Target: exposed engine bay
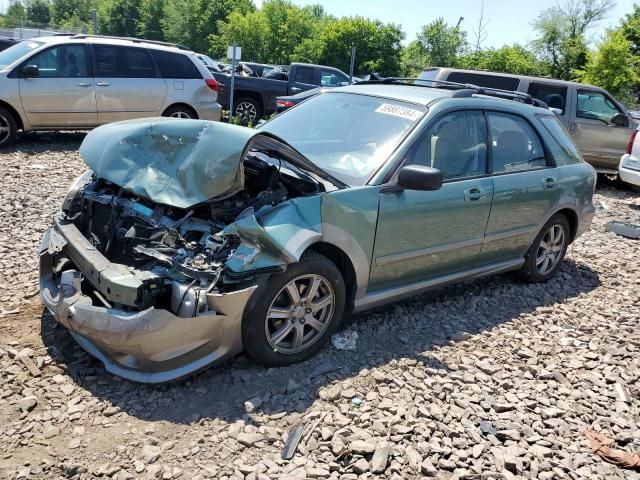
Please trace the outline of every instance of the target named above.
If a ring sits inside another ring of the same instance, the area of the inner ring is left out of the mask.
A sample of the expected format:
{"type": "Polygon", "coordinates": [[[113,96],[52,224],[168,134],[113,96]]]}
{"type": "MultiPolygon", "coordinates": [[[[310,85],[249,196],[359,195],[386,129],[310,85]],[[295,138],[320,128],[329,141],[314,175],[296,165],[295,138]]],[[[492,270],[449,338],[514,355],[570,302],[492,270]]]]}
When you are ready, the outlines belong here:
{"type": "MultiPolygon", "coordinates": [[[[324,186],[307,173],[288,163],[261,152],[252,151],[243,159],[244,189],[230,197],[208,201],[186,209],[155,203],[103,179],[92,178],[67,201],[63,210],[66,220],[72,222],[93,247],[111,262],[125,266],[143,285],[134,305],[121,304],[113,305],[95,284],[89,294],[101,304],[135,311],[150,307],[165,308],[182,317],[193,317],[206,308],[206,293],[224,292],[251,278],[235,278],[225,270],[225,263],[243,241],[236,235],[222,233],[226,226],[247,215],[257,215],[289,199],[324,191],[324,186]]],[[[271,272],[256,270],[252,276],[271,272]]]]}

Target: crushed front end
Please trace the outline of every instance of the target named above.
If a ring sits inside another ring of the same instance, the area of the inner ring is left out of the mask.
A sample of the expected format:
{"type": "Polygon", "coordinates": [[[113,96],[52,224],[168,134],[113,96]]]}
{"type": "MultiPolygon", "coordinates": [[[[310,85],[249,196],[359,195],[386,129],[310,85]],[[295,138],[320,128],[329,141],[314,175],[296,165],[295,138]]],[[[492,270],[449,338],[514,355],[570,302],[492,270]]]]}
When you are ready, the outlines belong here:
{"type": "Polygon", "coordinates": [[[186,205],[177,200],[173,205],[158,202],[89,171],[76,181],[42,241],[40,252],[40,289],[42,301],[58,322],[67,327],[80,345],[103,362],[108,371],[135,382],[156,383],[176,380],[242,351],[242,320],[247,304],[255,293],[258,278],[286,268],[284,263],[232,271],[226,265],[231,260],[249,265],[264,247],[258,239],[244,239],[227,227],[258,212],[272,209],[294,197],[316,193],[320,186],[303,172],[291,170],[287,176],[281,162],[259,152],[241,150],[242,189],[218,199],[186,205]]]}

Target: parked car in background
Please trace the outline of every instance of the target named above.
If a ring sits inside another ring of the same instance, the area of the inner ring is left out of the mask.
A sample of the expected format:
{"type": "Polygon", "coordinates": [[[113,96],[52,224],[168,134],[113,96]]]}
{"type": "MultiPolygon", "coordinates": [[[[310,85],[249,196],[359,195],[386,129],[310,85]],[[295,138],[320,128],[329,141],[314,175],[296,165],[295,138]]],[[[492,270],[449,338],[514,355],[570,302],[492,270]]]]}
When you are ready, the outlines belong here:
{"type": "Polygon", "coordinates": [[[640,187],[640,135],[638,135],[638,128],[632,132],[632,133],[628,142],[626,152],[622,157],[618,169],[620,180],[628,184],[636,187],[640,187]]]}
{"type": "Polygon", "coordinates": [[[0,37],[0,51],[6,50],[8,48],[16,44],[17,40],[10,38],[4,37],[0,37]]]}
{"type": "MultiPolygon", "coordinates": [[[[234,98],[234,115],[241,118],[246,122],[256,123],[259,119],[276,111],[276,98],[280,96],[297,94],[303,91],[320,87],[335,87],[349,84],[349,77],[343,72],[332,67],[299,63],[294,63],[287,67],[274,68],[262,78],[257,78],[242,76],[236,76],[234,98]]],[[[214,73],[214,77],[222,84],[221,94],[218,100],[224,108],[229,108],[230,96],[230,74],[214,73]]]]}
{"type": "Polygon", "coordinates": [[[264,64],[249,62],[241,62],[253,71],[258,77],[262,77],[278,67],[277,65],[264,64]]]}
{"type": "Polygon", "coordinates": [[[316,88],[314,89],[307,90],[294,95],[280,96],[276,98],[276,113],[280,113],[296,105],[301,102],[319,94],[323,93],[328,90],[325,88],[316,88]]]}
{"type": "Polygon", "coordinates": [[[635,121],[640,121],[640,111],[629,111],[629,113],[633,119],[637,120],[635,121]]]}
{"type": "Polygon", "coordinates": [[[479,86],[524,92],[544,102],[555,111],[558,117],[569,131],[585,160],[596,168],[599,173],[617,174],[620,157],[624,152],[631,132],[638,127],[638,123],[623,105],[617,101],[604,89],[590,85],[546,78],[515,75],[492,72],[430,67],[425,69],[418,78],[422,80],[435,80],[474,84],[479,86]]]}
{"type": "Polygon", "coordinates": [[[534,106],[531,99],[504,92],[476,96],[479,91],[421,87],[400,81],[384,81],[330,89],[273,118],[258,129],[195,120],[149,119],[109,124],[90,132],[79,152],[90,169],[73,184],[52,227],[44,235],[40,251],[40,292],[43,303],[84,349],[102,361],[108,371],[136,382],[162,383],[183,377],[244,350],[264,365],[279,366],[304,361],[322,348],[339,326],[344,311],[357,312],[457,282],[508,271],[519,271],[527,282],[546,282],[558,272],[569,244],[588,228],[595,210],[592,200],[596,178],[594,169],[585,163],[557,117],[547,109],[534,106]]]}
{"type": "Polygon", "coordinates": [[[219,85],[195,53],[173,45],[160,42],[84,35],[59,35],[23,41],[0,53],[0,146],[8,145],[16,138],[16,131],[76,129],[88,129],[104,123],[141,117],[162,116],[219,120],[222,108],[217,101],[219,85]]]}
{"type": "Polygon", "coordinates": [[[221,67],[221,64],[212,59],[208,56],[203,54],[197,54],[197,56],[208,69],[212,72],[219,72],[223,71],[221,67]]]}

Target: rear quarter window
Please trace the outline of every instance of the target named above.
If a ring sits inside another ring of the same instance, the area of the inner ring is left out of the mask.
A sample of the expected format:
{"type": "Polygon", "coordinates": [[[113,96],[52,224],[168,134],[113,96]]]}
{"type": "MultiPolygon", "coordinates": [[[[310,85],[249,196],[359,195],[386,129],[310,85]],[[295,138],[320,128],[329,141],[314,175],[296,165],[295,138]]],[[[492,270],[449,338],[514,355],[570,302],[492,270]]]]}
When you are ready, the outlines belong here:
{"type": "Polygon", "coordinates": [[[151,50],[152,55],[158,67],[163,78],[180,79],[203,79],[202,75],[189,57],[183,54],[158,50],[151,50]]]}
{"type": "Polygon", "coordinates": [[[569,165],[579,163],[583,161],[579,151],[569,134],[559,119],[554,115],[546,115],[537,117],[548,135],[545,135],[547,141],[547,145],[553,156],[555,161],[558,166],[569,165]]]}

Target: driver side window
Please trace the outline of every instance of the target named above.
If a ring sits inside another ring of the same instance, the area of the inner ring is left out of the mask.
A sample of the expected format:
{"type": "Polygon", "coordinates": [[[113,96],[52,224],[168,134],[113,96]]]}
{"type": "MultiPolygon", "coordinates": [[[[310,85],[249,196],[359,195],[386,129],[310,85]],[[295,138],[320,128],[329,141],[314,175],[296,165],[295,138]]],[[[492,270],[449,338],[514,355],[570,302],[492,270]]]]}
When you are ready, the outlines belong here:
{"type": "Polygon", "coordinates": [[[613,116],[619,113],[623,113],[613,101],[610,97],[601,92],[590,90],[580,89],[577,94],[578,96],[577,117],[582,118],[598,120],[610,125],[613,116]]]}
{"type": "Polygon", "coordinates": [[[445,115],[441,117],[428,127],[422,137],[412,148],[405,163],[429,166],[440,170],[444,180],[470,177],[486,174],[486,130],[484,116],[480,111],[457,111],[445,115]]]}
{"type": "Polygon", "coordinates": [[[48,49],[37,54],[27,61],[25,65],[34,65],[38,67],[39,71],[39,77],[44,78],[56,78],[87,77],[87,66],[85,49],[84,45],[67,45],[48,49]]]}

